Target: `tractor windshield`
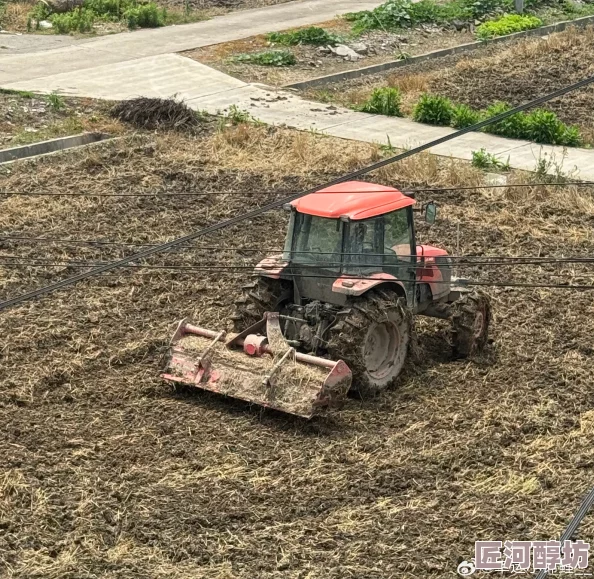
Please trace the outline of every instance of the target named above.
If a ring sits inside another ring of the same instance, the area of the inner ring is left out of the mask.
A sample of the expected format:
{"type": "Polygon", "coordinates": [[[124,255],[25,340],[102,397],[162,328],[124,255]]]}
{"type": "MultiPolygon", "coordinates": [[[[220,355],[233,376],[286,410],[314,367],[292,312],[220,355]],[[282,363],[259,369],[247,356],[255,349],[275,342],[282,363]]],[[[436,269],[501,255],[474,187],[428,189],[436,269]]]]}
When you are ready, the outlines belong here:
{"type": "Polygon", "coordinates": [[[339,220],[297,213],[293,213],[291,226],[289,230],[292,234],[291,260],[296,263],[317,265],[327,269],[339,269],[341,260],[343,231],[343,223],[339,220]]]}

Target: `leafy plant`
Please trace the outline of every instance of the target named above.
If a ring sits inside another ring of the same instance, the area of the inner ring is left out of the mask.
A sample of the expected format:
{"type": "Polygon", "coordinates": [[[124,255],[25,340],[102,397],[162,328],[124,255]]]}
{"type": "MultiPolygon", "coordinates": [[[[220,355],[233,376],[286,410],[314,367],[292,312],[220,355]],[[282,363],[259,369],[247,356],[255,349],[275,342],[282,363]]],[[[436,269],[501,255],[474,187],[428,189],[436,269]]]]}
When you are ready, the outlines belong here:
{"type": "Polygon", "coordinates": [[[166,8],[160,9],[155,2],[149,2],[149,3],[130,8],[125,11],[123,15],[127,22],[127,24],[130,29],[141,28],[154,28],[162,26],[165,24],[166,14],[166,8]]]}
{"type": "Polygon", "coordinates": [[[108,20],[117,21],[121,19],[124,14],[129,10],[135,8],[136,4],[135,0],[84,0],[84,7],[93,11],[97,17],[108,20]]]}
{"type": "Polygon", "coordinates": [[[358,32],[373,29],[388,29],[403,28],[411,26],[413,22],[411,14],[412,3],[408,0],[388,0],[384,3],[371,11],[364,11],[353,13],[349,13],[345,15],[346,19],[354,22],[354,30],[358,32]]]}
{"type": "Polygon", "coordinates": [[[69,12],[58,14],[53,14],[50,18],[55,32],[59,34],[66,34],[72,32],[78,32],[82,33],[91,31],[95,20],[95,15],[93,11],[85,8],[80,8],[69,12]]]}
{"type": "Polygon", "coordinates": [[[335,34],[331,33],[320,27],[311,26],[307,28],[285,32],[273,32],[266,35],[266,39],[270,42],[285,45],[297,45],[301,44],[316,45],[335,45],[341,42],[341,37],[335,34]]]}
{"type": "MultiPolygon", "coordinates": [[[[503,120],[491,125],[486,126],[483,130],[488,133],[519,139],[526,137],[526,115],[518,113],[503,120]]],[[[511,107],[507,103],[501,102],[496,102],[487,108],[484,112],[484,117],[489,118],[494,117],[504,112],[508,111],[511,107]]]]}
{"type": "Polygon", "coordinates": [[[29,17],[33,19],[38,22],[42,20],[45,20],[49,18],[51,14],[51,9],[46,3],[42,2],[38,2],[33,8],[29,14],[29,17]]]}
{"type": "Polygon", "coordinates": [[[570,146],[577,146],[582,142],[578,127],[569,127],[560,120],[555,113],[541,109],[536,109],[526,117],[526,138],[534,141],[538,143],[546,143],[555,145],[570,146]]]}
{"type": "Polygon", "coordinates": [[[442,96],[425,93],[420,98],[413,110],[413,118],[415,121],[434,125],[447,126],[451,124],[454,111],[454,107],[451,101],[447,98],[442,96]]]}
{"type": "Polygon", "coordinates": [[[517,14],[506,14],[498,19],[485,22],[476,29],[476,34],[479,39],[483,40],[506,35],[525,30],[536,28],[543,24],[542,20],[534,16],[517,14]]]}
{"type": "Polygon", "coordinates": [[[230,105],[227,113],[224,117],[228,120],[234,125],[257,121],[247,110],[241,109],[236,105],[232,104],[234,105],[230,105]]]}
{"type": "Polygon", "coordinates": [[[47,100],[49,105],[52,110],[59,111],[65,109],[65,102],[62,96],[55,92],[53,92],[47,96],[47,100]]]}
{"type": "Polygon", "coordinates": [[[401,93],[397,88],[387,87],[375,88],[366,102],[354,108],[359,111],[376,114],[381,114],[389,116],[403,116],[401,110],[401,93]]]}
{"type": "Polygon", "coordinates": [[[452,128],[462,129],[472,125],[480,121],[482,117],[480,112],[475,110],[464,104],[460,104],[456,105],[453,105],[451,121],[452,128]]]}
{"type": "Polygon", "coordinates": [[[472,159],[471,164],[475,167],[486,170],[502,170],[506,171],[510,170],[509,159],[505,163],[500,160],[494,155],[488,152],[482,147],[479,151],[472,151],[472,159]]]}
{"type": "Polygon", "coordinates": [[[290,51],[284,50],[270,50],[251,54],[241,54],[236,56],[231,59],[232,61],[263,65],[264,66],[288,66],[296,63],[296,58],[290,51]]]}

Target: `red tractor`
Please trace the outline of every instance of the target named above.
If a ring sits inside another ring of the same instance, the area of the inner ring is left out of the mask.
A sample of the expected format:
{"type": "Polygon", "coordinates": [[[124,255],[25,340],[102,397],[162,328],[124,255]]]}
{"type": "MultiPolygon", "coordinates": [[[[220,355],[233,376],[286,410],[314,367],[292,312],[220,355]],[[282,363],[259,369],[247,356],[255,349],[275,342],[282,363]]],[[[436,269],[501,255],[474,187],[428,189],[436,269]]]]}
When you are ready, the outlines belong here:
{"type": "MultiPolygon", "coordinates": [[[[413,317],[418,314],[452,320],[451,344],[457,357],[478,353],[486,344],[491,310],[487,296],[467,289],[460,279],[455,286],[446,250],[416,243],[413,210],[415,200],[394,188],[363,182],[344,182],[298,199],[286,207],[291,214],[283,253],[265,259],[256,266],[257,278],[243,289],[233,317],[234,332],[227,341],[225,333],[201,329],[182,320],[173,338],[164,376],[165,380],[193,385],[310,418],[322,408],[340,403],[350,388],[364,395],[377,393],[394,383],[404,366],[413,337],[413,317]]],[[[434,223],[437,207],[433,202],[422,208],[427,222],[434,223]]]]}

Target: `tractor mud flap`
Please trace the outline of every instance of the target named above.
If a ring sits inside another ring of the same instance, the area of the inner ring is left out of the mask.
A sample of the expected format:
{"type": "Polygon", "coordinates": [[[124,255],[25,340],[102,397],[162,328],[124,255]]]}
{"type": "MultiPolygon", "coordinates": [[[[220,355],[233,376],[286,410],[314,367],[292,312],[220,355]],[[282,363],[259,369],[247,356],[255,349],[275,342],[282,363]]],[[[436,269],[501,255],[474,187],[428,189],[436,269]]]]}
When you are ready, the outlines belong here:
{"type": "Polygon", "coordinates": [[[225,332],[217,332],[197,327],[182,321],[172,339],[163,376],[168,382],[179,383],[200,388],[306,418],[310,418],[328,408],[341,406],[351,385],[352,373],[343,361],[333,361],[296,352],[282,337],[278,314],[266,314],[266,318],[225,342],[225,332]],[[266,326],[266,336],[261,333],[266,326]]]}

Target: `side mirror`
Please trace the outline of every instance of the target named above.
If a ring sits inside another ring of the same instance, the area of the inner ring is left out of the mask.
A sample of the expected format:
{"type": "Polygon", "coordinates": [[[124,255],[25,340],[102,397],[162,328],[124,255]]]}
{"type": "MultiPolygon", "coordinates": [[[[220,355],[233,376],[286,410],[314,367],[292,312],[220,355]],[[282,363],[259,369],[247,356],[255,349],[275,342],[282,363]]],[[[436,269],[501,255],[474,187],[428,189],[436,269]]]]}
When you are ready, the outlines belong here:
{"type": "Polygon", "coordinates": [[[425,205],[425,222],[432,225],[435,221],[437,216],[437,206],[435,202],[430,202],[425,205]]]}

